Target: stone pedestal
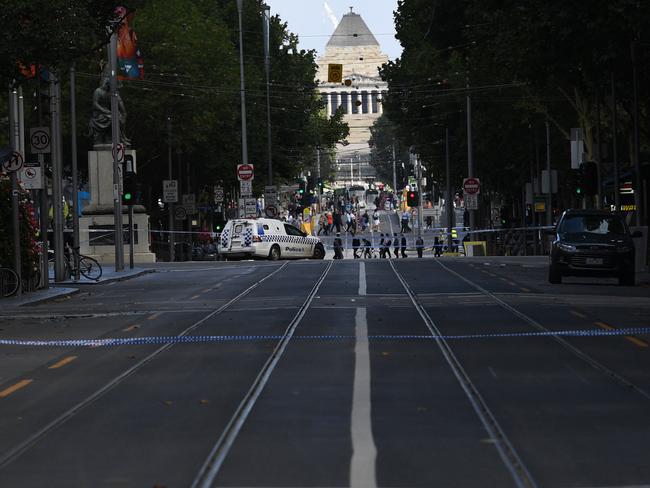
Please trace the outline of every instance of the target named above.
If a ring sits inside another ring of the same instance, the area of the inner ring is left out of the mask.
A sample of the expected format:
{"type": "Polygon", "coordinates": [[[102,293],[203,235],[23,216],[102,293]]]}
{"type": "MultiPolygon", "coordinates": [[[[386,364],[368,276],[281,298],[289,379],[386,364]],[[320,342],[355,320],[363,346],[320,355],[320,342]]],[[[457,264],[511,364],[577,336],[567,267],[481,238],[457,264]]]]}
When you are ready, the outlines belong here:
{"type": "MultiPolygon", "coordinates": [[[[115,260],[114,210],[113,191],[113,165],[111,145],[96,145],[94,150],[88,153],[89,182],[90,190],[90,202],[84,209],[80,218],[80,253],[95,258],[101,263],[107,265],[114,264],[115,260]]],[[[149,229],[149,218],[144,207],[140,206],[134,206],[133,222],[134,226],[134,262],[139,263],[152,263],[156,261],[155,254],[150,252],[149,229]]],[[[123,207],[123,226],[125,264],[128,265],[129,253],[128,207],[123,207]]],[[[136,151],[127,149],[126,154],[133,155],[134,169],[137,168],[136,151]]]]}

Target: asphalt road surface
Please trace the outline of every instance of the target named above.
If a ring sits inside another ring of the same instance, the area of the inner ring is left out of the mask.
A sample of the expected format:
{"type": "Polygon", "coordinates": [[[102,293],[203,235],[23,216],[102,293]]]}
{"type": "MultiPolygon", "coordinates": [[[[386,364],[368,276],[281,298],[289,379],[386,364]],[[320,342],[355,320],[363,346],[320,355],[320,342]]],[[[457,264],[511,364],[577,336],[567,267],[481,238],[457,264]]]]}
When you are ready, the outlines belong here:
{"type": "Polygon", "coordinates": [[[637,487],[650,485],[650,335],[621,329],[650,327],[650,287],[619,287],[614,280],[569,279],[562,285],[548,285],[543,260],[532,258],[410,258],[398,260],[193,263],[157,266],[156,272],[122,282],[82,287],[80,294],[57,301],[0,311],[0,340],[41,341],[38,345],[0,344],[0,487],[169,487],[209,486],[368,487],[637,487]]]}

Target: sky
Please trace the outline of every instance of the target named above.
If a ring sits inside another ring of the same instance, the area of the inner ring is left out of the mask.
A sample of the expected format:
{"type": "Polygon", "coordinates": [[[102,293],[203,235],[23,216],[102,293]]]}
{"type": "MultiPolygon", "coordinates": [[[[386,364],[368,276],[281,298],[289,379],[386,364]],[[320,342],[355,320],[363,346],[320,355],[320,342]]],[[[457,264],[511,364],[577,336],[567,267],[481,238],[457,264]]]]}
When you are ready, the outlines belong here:
{"type": "Polygon", "coordinates": [[[323,55],[325,46],[339,21],[344,14],[350,11],[351,5],[354,12],[360,14],[379,43],[383,52],[391,59],[399,57],[401,53],[401,47],[398,41],[394,38],[395,32],[393,20],[393,12],[397,7],[397,0],[266,0],[266,4],[270,6],[272,15],[278,14],[282,20],[288,23],[289,31],[299,35],[301,49],[316,49],[319,55],[323,55]]]}

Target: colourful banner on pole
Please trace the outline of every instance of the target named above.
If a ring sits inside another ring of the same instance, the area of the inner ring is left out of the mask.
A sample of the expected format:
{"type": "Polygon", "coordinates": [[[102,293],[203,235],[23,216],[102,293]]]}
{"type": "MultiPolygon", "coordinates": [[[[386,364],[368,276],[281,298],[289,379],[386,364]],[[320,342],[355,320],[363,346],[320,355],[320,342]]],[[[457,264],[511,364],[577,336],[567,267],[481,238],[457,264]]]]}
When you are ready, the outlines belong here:
{"type": "Polygon", "coordinates": [[[118,80],[144,80],[144,66],[142,54],[137,46],[137,37],[135,32],[131,25],[135,16],[133,12],[128,12],[125,7],[117,7],[115,10],[116,17],[121,20],[118,30],[117,51],[117,57],[119,70],[118,75],[118,80]]]}

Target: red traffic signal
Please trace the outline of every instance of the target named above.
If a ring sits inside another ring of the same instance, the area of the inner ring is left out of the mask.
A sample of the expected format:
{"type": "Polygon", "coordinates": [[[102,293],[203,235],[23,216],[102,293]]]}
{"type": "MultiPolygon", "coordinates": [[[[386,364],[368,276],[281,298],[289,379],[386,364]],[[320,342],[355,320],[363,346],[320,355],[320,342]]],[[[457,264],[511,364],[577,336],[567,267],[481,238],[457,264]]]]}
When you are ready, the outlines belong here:
{"type": "Polygon", "coordinates": [[[407,194],[407,205],[410,207],[415,207],[419,205],[419,192],[415,191],[409,191],[407,194]]]}

